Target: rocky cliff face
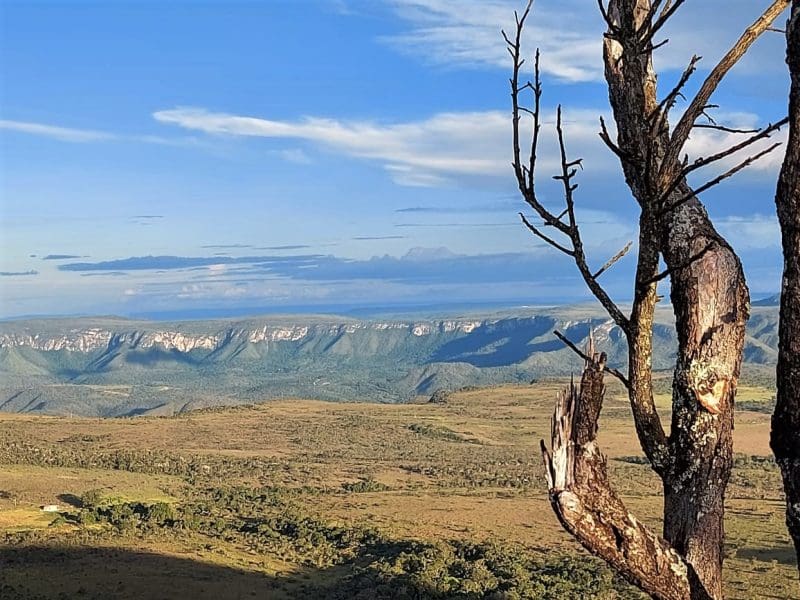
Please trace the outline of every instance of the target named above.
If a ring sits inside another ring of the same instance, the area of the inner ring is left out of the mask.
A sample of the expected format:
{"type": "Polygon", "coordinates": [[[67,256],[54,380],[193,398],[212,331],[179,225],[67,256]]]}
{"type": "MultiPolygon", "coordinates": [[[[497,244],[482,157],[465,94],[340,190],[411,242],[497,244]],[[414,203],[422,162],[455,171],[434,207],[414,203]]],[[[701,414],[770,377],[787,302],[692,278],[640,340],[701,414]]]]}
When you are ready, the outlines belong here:
{"type": "MultiPolygon", "coordinates": [[[[552,335],[556,328],[580,346],[591,334],[608,356],[610,365],[624,369],[627,361],[626,346],[620,331],[597,309],[565,308],[513,314],[441,319],[354,320],[342,317],[293,316],[256,319],[163,323],[108,318],[0,322],[0,410],[109,416],[170,413],[205,406],[257,401],[279,397],[302,397],[345,401],[360,400],[400,402],[441,389],[516,382],[579,372],[581,360],[552,335]]],[[[775,308],[756,308],[751,322],[744,360],[764,365],[774,364],[777,320],[775,308]]],[[[668,371],[674,365],[675,335],[668,310],[663,310],[654,332],[654,367],[668,371]]]]}
{"type": "Polygon", "coordinates": [[[125,346],[142,349],[156,348],[167,351],[175,350],[186,353],[198,350],[214,351],[231,342],[245,342],[253,344],[282,341],[297,342],[311,336],[336,336],[367,331],[387,332],[391,331],[406,332],[416,337],[428,336],[437,333],[469,333],[488,322],[477,320],[442,320],[426,322],[362,322],[358,323],[278,326],[274,325],[250,326],[232,325],[211,334],[192,331],[191,326],[184,331],[157,328],[157,324],[150,325],[155,329],[115,330],[95,327],[74,328],[62,333],[39,333],[39,322],[24,323],[14,327],[15,331],[0,331],[0,348],[26,347],[41,351],[92,352],[111,347],[125,346]]]}

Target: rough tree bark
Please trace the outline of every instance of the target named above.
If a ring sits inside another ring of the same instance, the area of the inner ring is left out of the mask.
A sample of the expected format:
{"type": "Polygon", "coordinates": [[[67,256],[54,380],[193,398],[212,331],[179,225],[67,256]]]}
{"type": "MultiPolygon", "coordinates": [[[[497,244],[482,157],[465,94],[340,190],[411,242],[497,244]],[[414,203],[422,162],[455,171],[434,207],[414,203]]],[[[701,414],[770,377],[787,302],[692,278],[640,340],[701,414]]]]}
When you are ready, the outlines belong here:
{"type": "Polygon", "coordinates": [[[627,251],[626,247],[595,273],[589,268],[575,216],[573,179],[582,161],[567,158],[558,108],[557,129],[561,154],[561,180],[564,186],[565,209],[557,215],[537,200],[534,177],[539,129],[540,86],[537,53],[533,81],[520,85],[520,34],[531,3],[518,21],[515,39],[505,38],[515,65],[511,83],[514,143],[514,170],[522,196],[543,222],[539,225],[520,215],[530,232],[572,258],[588,287],[627,337],[629,353],[628,375],[608,368],[602,358],[580,352],[567,340],[563,340],[588,361],[579,394],[573,387],[558,401],[553,422],[552,456],[543,445],[553,508],[563,525],[589,550],[608,561],[620,574],[656,598],[721,599],[724,499],[732,464],[733,409],[749,309],[749,297],[740,259],[713,226],[697,195],[740,170],[776,147],[777,143],[747,158],[707,183],[692,190],[686,176],[769,137],[785,120],[756,132],[742,142],[691,163],[679,158],[696,121],[711,107],[710,98],[725,75],[790,2],[777,0],[747,29],[706,78],[673,129],[667,119],[700,58],[694,57],[674,88],[659,102],[652,58],[655,36],[685,0],[610,0],[597,2],[608,27],[604,40],[604,58],[610,101],[617,127],[617,138],[614,142],[601,118],[601,138],[619,158],[628,184],[640,207],[639,240],[633,305],[629,316],[623,313],[598,282],[598,277],[627,251]],[[660,475],[664,488],[663,540],[647,530],[626,510],[608,482],[605,461],[594,440],[602,398],[602,372],[616,375],[628,390],[637,435],[654,471],[660,475]],[[667,437],[654,404],[652,386],[652,329],[658,282],[669,277],[679,345],[673,381],[673,406],[670,433],[667,437]],[[526,164],[522,164],[519,134],[521,111],[533,117],[531,151],[526,164]],[[533,109],[521,106],[520,93],[529,89],[533,92],[533,109]],[[668,269],[659,273],[659,260],[663,257],[668,269]]]}
{"type": "Polygon", "coordinates": [[[793,0],[791,12],[787,25],[787,51],[786,58],[791,77],[789,104],[789,135],[786,154],[779,176],[776,195],[777,210],[782,232],[784,267],[780,309],[779,350],[777,373],[777,404],[772,420],[771,446],[782,472],[787,503],[786,522],[798,555],[798,566],[800,566],[800,0],[793,0]]]}
{"type": "MultiPolygon", "coordinates": [[[[665,107],[657,99],[656,77],[652,63],[651,2],[647,0],[611,0],[607,11],[609,27],[603,46],[610,100],[618,130],[617,142],[627,183],[645,213],[654,212],[656,236],[646,241],[658,247],[670,272],[671,294],[679,345],[673,384],[673,406],[671,434],[666,442],[652,419],[637,418],[642,445],[664,484],[664,536],[688,562],[697,578],[691,584],[714,598],[722,598],[722,560],[724,496],[732,464],[733,401],[740,369],[749,304],[749,296],[739,258],[713,226],[705,210],[676,167],[663,162],[670,156],[671,137],[665,107]]],[[[651,401],[642,398],[640,390],[632,390],[631,399],[635,415],[643,413],[642,405],[651,406],[651,401]]]]}
{"type": "Polygon", "coordinates": [[[564,528],[575,536],[586,548],[604,559],[632,583],[659,600],[689,600],[692,596],[689,580],[689,566],[670,544],[646,527],[629,512],[608,481],[606,460],[596,442],[597,425],[604,394],[603,377],[606,357],[590,348],[586,353],[587,358],[579,389],[572,384],[559,396],[551,428],[551,454],[542,443],[552,507],[564,528]]]}

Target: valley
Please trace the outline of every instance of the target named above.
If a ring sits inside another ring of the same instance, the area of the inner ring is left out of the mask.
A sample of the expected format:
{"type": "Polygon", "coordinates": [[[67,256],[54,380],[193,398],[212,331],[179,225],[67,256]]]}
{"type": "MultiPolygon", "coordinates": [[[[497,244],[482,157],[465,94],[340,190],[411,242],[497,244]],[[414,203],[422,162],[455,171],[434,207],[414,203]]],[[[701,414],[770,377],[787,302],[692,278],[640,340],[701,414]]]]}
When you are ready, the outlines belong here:
{"type": "MultiPolygon", "coordinates": [[[[245,406],[207,409],[172,416],[111,419],[2,414],[0,420],[0,596],[11,599],[68,598],[411,598],[643,598],[584,551],[559,525],[548,504],[538,441],[548,437],[553,398],[566,381],[555,378],[532,385],[509,385],[451,393],[444,403],[336,403],[294,399],[245,406]],[[54,504],[59,512],[45,514],[40,507],[54,504]]],[[[767,446],[771,389],[753,383],[742,386],[735,432],[735,467],[727,498],[726,593],[733,600],[797,597],[796,572],[783,518],[780,475],[767,446]]],[[[653,527],[660,521],[660,486],[642,458],[623,391],[612,378],[600,423],[600,444],[610,460],[611,479],[635,515],[653,527]]],[[[663,419],[668,415],[669,395],[664,384],[656,399],[663,419]]]]}
{"type": "MultiPolygon", "coordinates": [[[[428,397],[438,390],[450,391],[469,387],[528,382],[579,373],[581,360],[552,334],[558,329],[579,346],[586,342],[591,331],[613,367],[626,368],[626,345],[619,331],[596,306],[575,306],[554,308],[528,308],[489,313],[392,315],[361,320],[337,316],[275,316],[229,320],[158,322],[107,318],[82,318],[0,322],[0,411],[41,414],[109,417],[176,414],[202,408],[285,398],[400,403],[428,397]]],[[[777,309],[773,306],[754,307],[745,348],[745,378],[769,385],[777,354],[777,309]]],[[[676,343],[669,306],[658,310],[654,334],[654,369],[671,370],[676,343]]]]}

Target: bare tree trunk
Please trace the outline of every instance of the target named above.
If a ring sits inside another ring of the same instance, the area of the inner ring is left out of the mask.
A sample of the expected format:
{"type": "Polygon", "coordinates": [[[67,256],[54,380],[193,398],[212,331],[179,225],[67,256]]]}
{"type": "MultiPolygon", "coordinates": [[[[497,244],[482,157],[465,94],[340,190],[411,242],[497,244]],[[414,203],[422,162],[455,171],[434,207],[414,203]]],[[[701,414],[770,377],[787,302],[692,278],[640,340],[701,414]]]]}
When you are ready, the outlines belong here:
{"type": "Polygon", "coordinates": [[[665,495],[664,508],[664,537],[693,565],[702,586],[715,598],[722,598],[722,582],[724,497],[732,465],[732,436],[735,395],[742,357],[749,300],[741,265],[737,256],[713,228],[700,202],[694,199],[682,206],[662,226],[661,246],[667,265],[675,268],[671,278],[671,299],[676,318],[679,345],[673,384],[673,406],[671,432],[669,440],[671,463],[663,475],[665,495]],[[710,244],[711,249],[685,269],[678,267],[710,244]]]}
{"type": "Polygon", "coordinates": [[[782,471],[787,504],[786,522],[800,560],[800,0],[793,0],[790,18],[787,24],[787,61],[791,76],[789,103],[789,136],[786,154],[779,177],[776,195],[777,210],[782,232],[784,268],[780,310],[779,353],[777,372],[777,405],[772,420],[771,446],[782,471]]]}
{"type": "MultiPolygon", "coordinates": [[[[679,345],[673,385],[673,413],[671,433],[665,444],[649,398],[643,398],[641,390],[631,387],[630,397],[642,447],[664,483],[664,536],[693,567],[692,587],[697,597],[722,598],[722,559],[724,496],[732,461],[733,400],[741,362],[749,298],[739,258],[714,228],[702,204],[692,193],[682,176],[677,184],[667,186],[660,177],[670,141],[668,124],[657,99],[656,78],[652,65],[652,49],[642,48],[641,38],[651,6],[649,0],[620,0],[609,2],[608,17],[618,30],[609,32],[604,44],[607,83],[618,132],[618,146],[625,177],[644,214],[651,212],[655,237],[649,241],[662,253],[669,271],[679,345]]],[[[631,362],[631,381],[635,381],[635,363],[631,362]]]]}

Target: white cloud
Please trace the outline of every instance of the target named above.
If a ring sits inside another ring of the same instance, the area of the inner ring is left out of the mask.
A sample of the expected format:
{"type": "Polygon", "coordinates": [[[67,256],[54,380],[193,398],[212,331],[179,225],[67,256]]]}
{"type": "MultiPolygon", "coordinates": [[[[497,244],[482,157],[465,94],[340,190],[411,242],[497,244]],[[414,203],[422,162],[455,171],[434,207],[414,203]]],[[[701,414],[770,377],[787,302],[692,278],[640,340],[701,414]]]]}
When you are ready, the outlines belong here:
{"type": "MultiPolygon", "coordinates": [[[[501,29],[511,35],[514,30],[514,10],[522,10],[525,2],[510,0],[391,0],[397,14],[412,27],[409,31],[382,39],[400,51],[423,57],[426,62],[452,66],[476,66],[509,69],[510,60],[500,33],[501,29]]],[[[541,65],[542,71],[567,81],[601,80],[602,76],[601,53],[602,23],[595,7],[560,5],[558,9],[537,3],[526,27],[526,55],[532,55],[533,47],[539,47],[542,55],[541,65]]]]}
{"type": "MultiPolygon", "coordinates": [[[[511,127],[509,114],[499,111],[438,113],[424,120],[387,124],[365,121],[344,121],[330,118],[308,117],[295,121],[281,121],[213,112],[200,108],[177,108],[153,113],[158,121],[210,134],[300,140],[316,144],[347,155],[380,163],[396,183],[409,186],[436,187],[452,184],[460,179],[479,177],[511,178],[511,127]]],[[[600,109],[566,109],[562,112],[566,144],[570,158],[583,158],[587,172],[597,174],[619,168],[616,159],[604,146],[598,137],[600,109]]],[[[712,154],[744,139],[742,135],[706,129],[695,129],[685,149],[691,159],[712,154]]],[[[555,117],[551,110],[543,113],[539,157],[537,167],[539,176],[548,177],[556,172],[560,165],[554,130],[555,117]]],[[[758,127],[758,116],[748,113],[722,113],[717,115],[718,123],[738,128],[758,127]]],[[[752,165],[752,169],[773,175],[783,154],[777,151],[752,165]]],[[[737,154],[715,164],[711,169],[721,172],[739,162],[745,156],[737,154]]],[[[784,131],[752,146],[748,152],[754,153],[786,135],[784,131]]],[[[615,136],[612,119],[608,119],[611,136],[615,136]]],[[[524,122],[521,130],[526,131],[530,125],[524,122]]]]}
{"type": "Polygon", "coordinates": [[[503,155],[486,150],[486,143],[490,149],[498,147],[497,141],[507,145],[509,137],[509,118],[499,111],[464,113],[441,113],[423,121],[384,125],[368,122],[347,122],[328,118],[308,117],[296,122],[278,121],[213,112],[194,108],[179,108],[155,112],[154,117],[159,121],[209,133],[272,138],[298,139],[316,142],[361,158],[382,160],[389,170],[404,171],[411,167],[435,173],[491,175],[507,167],[508,161],[503,155]]]}
{"type": "Polygon", "coordinates": [[[116,141],[123,141],[147,144],[182,147],[199,145],[199,141],[193,137],[173,138],[154,135],[126,135],[100,130],[72,128],[47,124],[12,120],[0,120],[0,130],[10,131],[72,143],[86,143],[116,141]]]}
{"type": "MultiPolygon", "coordinates": [[[[379,163],[399,185],[437,187],[453,184],[460,180],[472,181],[476,178],[509,178],[511,154],[510,117],[506,111],[444,112],[416,121],[381,123],[370,121],[348,121],[310,116],[294,121],[281,121],[209,111],[201,108],[175,108],[154,113],[154,118],[160,122],[210,134],[296,140],[312,143],[338,153],[379,163]]],[[[563,112],[566,141],[570,157],[582,157],[588,173],[598,173],[617,168],[616,159],[604,147],[597,137],[599,109],[567,109],[563,112]]],[[[130,136],[94,130],[83,130],[32,123],[0,120],[0,128],[72,142],[84,143],[114,140],[157,144],[202,145],[202,141],[192,137],[130,136]]],[[[709,155],[742,140],[744,136],[708,129],[695,129],[686,147],[690,159],[709,155]]],[[[554,113],[544,110],[538,168],[539,176],[548,177],[558,170],[559,162],[554,133],[554,113]]],[[[715,115],[719,123],[738,128],[759,126],[759,116],[749,113],[727,113],[715,115]]],[[[779,150],[753,164],[751,169],[772,175],[779,166],[784,152],[779,150]]],[[[311,159],[301,147],[274,151],[281,159],[307,165],[311,159]]],[[[786,140],[785,130],[753,146],[748,152],[753,153],[776,141],[786,140]]],[[[723,171],[744,158],[737,154],[713,166],[710,170],[723,171]]],[[[523,131],[529,128],[529,123],[523,123],[523,131]]]]}
{"type": "MultiPolygon", "coordinates": [[[[280,121],[212,112],[198,108],[177,108],[157,112],[153,115],[158,121],[212,134],[301,140],[319,144],[332,150],[355,157],[380,162],[398,184],[429,187],[444,185],[459,177],[506,177],[510,175],[511,145],[510,116],[502,111],[440,113],[423,120],[388,124],[363,121],[343,121],[329,118],[307,117],[297,121],[280,121]]],[[[599,111],[587,110],[565,111],[568,144],[572,155],[586,157],[590,155],[598,161],[612,160],[597,138],[599,111]]],[[[545,174],[553,173],[558,164],[552,132],[554,120],[551,114],[544,116],[540,167],[545,174]]]]}
{"type": "MultiPolygon", "coordinates": [[[[510,34],[514,31],[514,11],[524,10],[525,0],[387,0],[397,14],[410,27],[406,32],[382,38],[399,51],[419,57],[426,62],[440,65],[462,67],[482,67],[510,69],[510,60],[500,33],[501,28],[510,34]]],[[[540,0],[535,3],[527,23],[524,39],[524,56],[532,56],[536,47],[541,49],[541,71],[566,82],[597,81],[603,80],[602,37],[605,27],[596,5],[585,0],[540,0]]],[[[671,42],[656,52],[656,65],[661,70],[683,70],[693,54],[704,56],[700,69],[710,69],[766,5],[765,0],[707,0],[701,3],[690,3],[679,10],[657,41],[668,38],[671,42]]],[[[764,44],[760,41],[744,60],[740,68],[750,74],[785,69],[775,57],[775,39],[764,44]]]]}
{"type": "Polygon", "coordinates": [[[113,134],[102,131],[70,128],[37,123],[7,120],[0,120],[0,129],[12,131],[56,139],[62,141],[83,143],[84,142],[91,142],[111,140],[117,137],[113,134]]]}

